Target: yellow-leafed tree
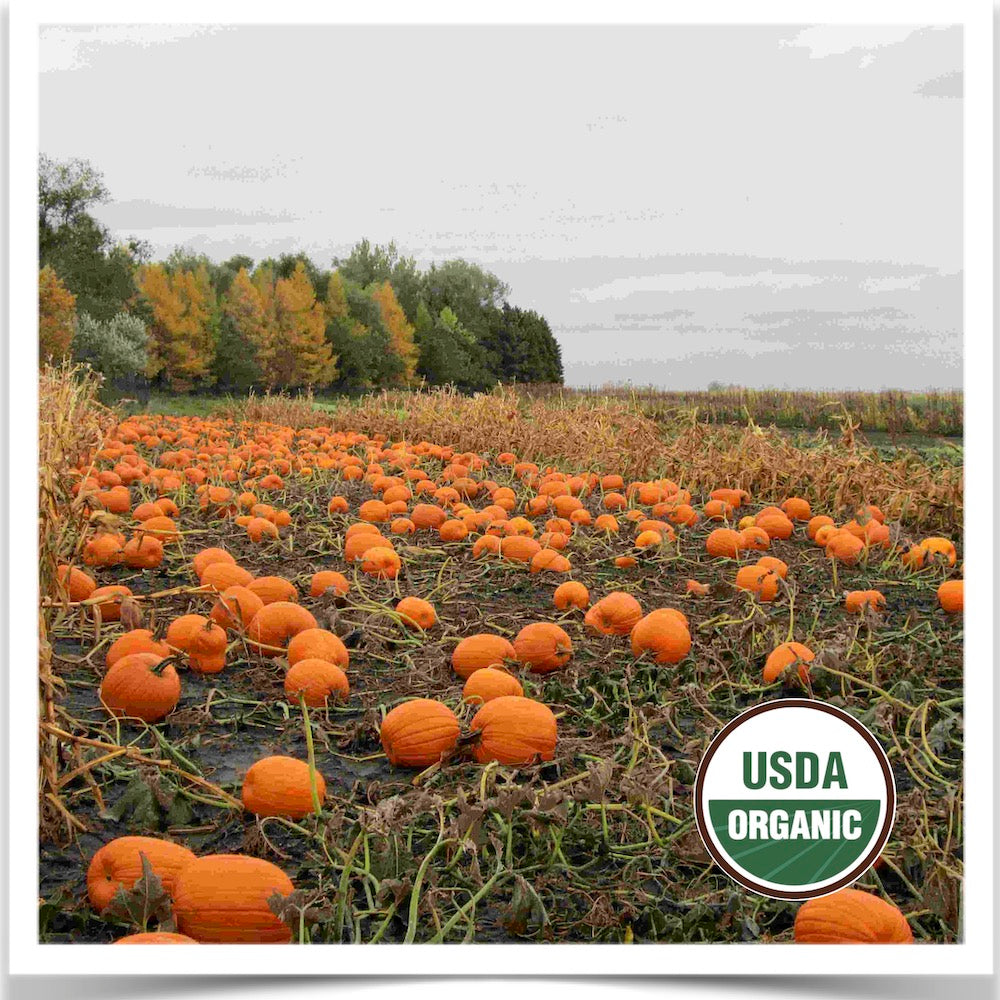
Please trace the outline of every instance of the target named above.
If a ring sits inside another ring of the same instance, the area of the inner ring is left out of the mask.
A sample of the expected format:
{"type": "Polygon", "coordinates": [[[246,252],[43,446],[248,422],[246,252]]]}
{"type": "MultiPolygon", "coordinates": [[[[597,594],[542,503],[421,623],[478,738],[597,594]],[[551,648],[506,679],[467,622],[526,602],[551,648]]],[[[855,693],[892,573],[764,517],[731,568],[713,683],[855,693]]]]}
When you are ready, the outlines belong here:
{"type": "Polygon", "coordinates": [[[268,338],[269,311],[271,306],[270,281],[256,283],[252,280],[246,268],[241,267],[222,299],[221,308],[223,316],[228,319],[247,345],[254,350],[268,338]],[[267,302],[262,294],[262,286],[267,286],[268,290],[267,302]]]}
{"type": "Polygon", "coordinates": [[[147,375],[151,378],[162,376],[174,391],[188,391],[197,381],[210,379],[214,354],[217,319],[217,301],[207,270],[203,265],[194,270],[167,271],[160,263],[142,267],[136,277],[137,288],[149,315],[149,345],[147,375]]]}
{"type": "Polygon", "coordinates": [[[76,298],[62,282],[52,267],[46,266],[39,271],[39,361],[45,363],[61,361],[69,355],[76,324],[76,298]]]}
{"type": "Polygon", "coordinates": [[[398,381],[408,383],[413,380],[418,357],[418,350],[414,340],[414,328],[407,319],[404,311],[400,305],[391,284],[386,281],[371,289],[371,298],[378,306],[383,324],[390,338],[391,347],[402,363],[403,369],[398,381]]]}
{"type": "Polygon", "coordinates": [[[326,339],[326,318],[322,304],[317,301],[315,291],[303,265],[300,261],[291,276],[272,283],[271,268],[261,268],[255,273],[253,283],[259,293],[263,309],[264,320],[258,344],[257,361],[268,387],[320,387],[328,385],[336,375],[336,360],[326,339]]]}

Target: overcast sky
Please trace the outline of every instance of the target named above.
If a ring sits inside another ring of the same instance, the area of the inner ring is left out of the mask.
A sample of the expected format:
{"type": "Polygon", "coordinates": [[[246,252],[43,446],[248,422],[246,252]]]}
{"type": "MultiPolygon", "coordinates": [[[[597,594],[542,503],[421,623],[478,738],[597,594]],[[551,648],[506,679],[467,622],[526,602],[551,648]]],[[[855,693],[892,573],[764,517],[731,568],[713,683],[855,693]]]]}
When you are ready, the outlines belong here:
{"type": "Polygon", "coordinates": [[[219,260],[241,252],[257,258],[302,249],[324,266],[362,237],[396,244],[421,263],[461,256],[491,269],[511,286],[511,301],[545,314],[561,344],[567,384],[626,383],[702,389],[710,382],[806,388],[960,387],[962,379],[962,36],[960,28],[790,27],[448,28],[104,26],[44,28],[41,39],[41,150],[56,158],[85,157],[103,172],[114,200],[97,211],[116,235],[139,235],[162,257],[179,244],[219,260]]]}

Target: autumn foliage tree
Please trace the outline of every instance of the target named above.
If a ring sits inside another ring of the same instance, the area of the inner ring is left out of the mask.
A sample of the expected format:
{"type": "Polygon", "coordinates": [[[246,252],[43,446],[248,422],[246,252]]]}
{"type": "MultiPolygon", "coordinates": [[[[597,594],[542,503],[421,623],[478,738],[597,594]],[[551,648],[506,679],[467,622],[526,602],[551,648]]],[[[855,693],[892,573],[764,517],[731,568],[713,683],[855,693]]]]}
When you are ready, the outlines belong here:
{"type": "Polygon", "coordinates": [[[67,357],[70,351],[76,324],[76,297],[68,290],[51,267],[45,266],[39,272],[39,355],[41,363],[57,362],[67,357]]]}
{"type": "Polygon", "coordinates": [[[215,348],[217,319],[216,298],[207,270],[203,264],[195,270],[179,270],[171,273],[160,263],[139,268],[136,281],[142,305],[148,316],[149,342],[147,377],[160,379],[174,391],[187,391],[197,384],[210,384],[215,348]]]}
{"type": "Polygon", "coordinates": [[[271,268],[261,268],[255,276],[254,284],[259,294],[263,311],[263,321],[257,336],[257,362],[265,382],[271,388],[323,387],[329,384],[336,374],[336,359],[326,338],[326,315],[303,264],[299,261],[290,277],[279,279],[272,284],[271,268]]]}
{"type": "Polygon", "coordinates": [[[378,307],[382,323],[389,336],[391,349],[402,364],[402,370],[397,379],[401,384],[407,384],[413,381],[417,363],[418,353],[414,338],[414,327],[409,322],[397,299],[392,286],[388,280],[371,288],[371,297],[378,307]]]}

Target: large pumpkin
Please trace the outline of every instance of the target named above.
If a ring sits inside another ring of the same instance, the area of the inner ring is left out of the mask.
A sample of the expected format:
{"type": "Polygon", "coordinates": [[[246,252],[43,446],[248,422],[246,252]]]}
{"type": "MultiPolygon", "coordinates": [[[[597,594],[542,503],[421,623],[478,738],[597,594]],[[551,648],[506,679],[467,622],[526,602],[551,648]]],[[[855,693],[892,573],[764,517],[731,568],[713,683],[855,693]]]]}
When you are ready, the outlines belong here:
{"type": "Polygon", "coordinates": [[[232,854],[216,854],[199,858],[185,866],[176,879],[173,892],[175,921],[178,931],[202,943],[288,943],[292,936],[289,928],[272,913],[267,900],[276,893],[286,896],[294,892],[294,885],[286,874],[274,864],[259,858],[232,854]]]}
{"type": "Polygon", "coordinates": [[[451,661],[454,669],[460,678],[466,679],[475,671],[492,665],[502,665],[506,659],[513,660],[517,658],[513,645],[504,637],[488,633],[480,633],[461,640],[453,652],[451,661]]]}
{"type": "Polygon", "coordinates": [[[480,708],[470,723],[471,731],[479,733],[479,739],[473,745],[473,754],[479,763],[498,762],[502,764],[519,765],[529,764],[538,760],[545,761],[553,759],[557,736],[557,724],[554,714],[545,704],[528,698],[511,695],[492,699],[480,708]]]}
{"type": "Polygon", "coordinates": [[[437,762],[443,754],[450,752],[456,745],[460,731],[458,719],[449,707],[432,699],[414,699],[397,706],[388,713],[383,721],[380,732],[381,743],[390,762],[395,765],[418,767],[426,767],[437,762]]]}
{"type": "Polygon", "coordinates": [[[126,836],[117,838],[103,845],[93,856],[88,867],[86,878],[88,899],[96,911],[101,912],[109,903],[119,888],[130,889],[142,875],[141,853],[146,856],[154,873],[161,881],[165,890],[172,895],[176,878],[181,869],[196,859],[196,855],[185,847],[163,839],[141,836],[126,836]]]}
{"type": "Polygon", "coordinates": [[[796,943],[817,944],[906,944],[914,942],[912,932],[904,916],[897,907],[870,893],[848,888],[827,895],[809,900],[800,907],[795,918],[794,935],[796,943]]]}
{"type": "Polygon", "coordinates": [[[159,653],[139,652],[123,656],[110,667],[102,682],[100,689],[100,699],[113,715],[133,717],[149,723],[158,721],[173,711],[179,701],[181,690],[180,680],[172,664],[159,667],[164,658],[159,653]]]}

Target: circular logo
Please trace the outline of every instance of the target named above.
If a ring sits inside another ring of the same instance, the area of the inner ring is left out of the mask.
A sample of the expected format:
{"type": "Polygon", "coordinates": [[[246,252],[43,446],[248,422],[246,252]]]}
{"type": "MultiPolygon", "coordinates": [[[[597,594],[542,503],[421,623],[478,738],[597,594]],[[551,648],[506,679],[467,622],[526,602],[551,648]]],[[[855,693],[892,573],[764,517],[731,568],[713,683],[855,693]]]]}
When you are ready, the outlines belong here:
{"type": "Polygon", "coordinates": [[[895,783],[886,754],[869,730],[846,712],[823,703],[804,699],[788,699],[755,706],[732,720],[713,739],[699,767],[695,787],[696,820],[705,847],[719,866],[748,890],[774,898],[800,900],[825,895],[854,882],[873,864],[891,832],[895,809],[895,783]]]}

